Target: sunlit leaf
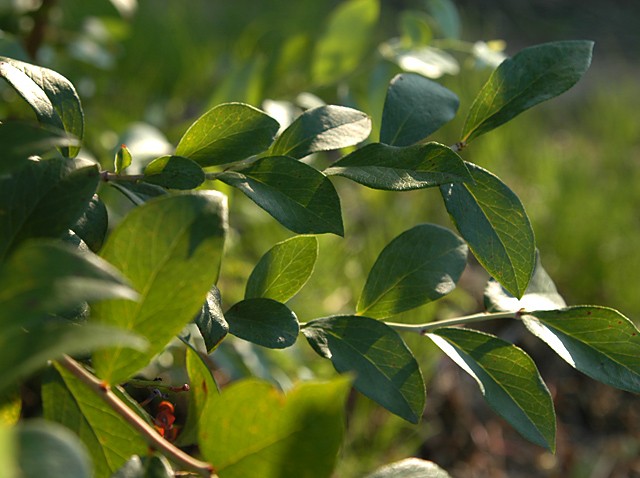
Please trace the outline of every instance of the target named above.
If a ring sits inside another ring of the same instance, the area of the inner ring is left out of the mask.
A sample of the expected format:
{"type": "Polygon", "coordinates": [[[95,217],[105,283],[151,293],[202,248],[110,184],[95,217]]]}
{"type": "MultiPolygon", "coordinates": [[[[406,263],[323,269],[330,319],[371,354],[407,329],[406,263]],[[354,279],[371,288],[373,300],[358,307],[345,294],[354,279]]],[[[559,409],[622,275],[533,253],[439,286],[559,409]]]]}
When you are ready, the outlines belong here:
{"type": "Polygon", "coordinates": [[[491,407],[529,441],[553,451],[555,450],[556,419],[552,398],[533,361],[526,353],[517,347],[494,336],[468,329],[458,328],[440,328],[426,334],[437,346],[464,370],[476,380],[485,399],[491,407]]]}
{"type": "Polygon", "coordinates": [[[378,143],[369,144],[340,159],[323,172],[328,175],[337,175],[345,177],[371,188],[385,190],[402,191],[432,187],[447,184],[473,180],[462,159],[448,147],[437,143],[431,142],[423,145],[416,145],[405,147],[396,147],[378,143]]]}
{"type": "Polygon", "coordinates": [[[187,157],[202,166],[210,166],[236,162],[267,150],[271,144],[279,128],[279,124],[275,120],[256,108],[240,103],[226,103],[214,107],[194,122],[181,139],[176,149],[175,155],[187,157]]]}
{"type": "Polygon", "coordinates": [[[398,334],[384,323],[370,318],[355,316],[335,316],[310,321],[303,326],[302,331],[309,343],[319,355],[332,361],[335,368],[340,373],[351,372],[355,374],[354,387],[362,393],[397,415],[412,423],[419,423],[425,404],[425,388],[421,372],[413,355],[398,334]]]}
{"type": "Polygon", "coordinates": [[[520,200],[499,178],[477,165],[466,163],[474,182],[461,183],[441,186],[442,195],[447,209],[462,237],[466,240],[475,256],[487,271],[514,296],[518,298],[522,297],[528,285],[535,266],[535,240],[533,230],[528,217],[520,200]]]}
{"type": "Polygon", "coordinates": [[[274,156],[287,156],[299,159],[315,152],[333,150],[355,145],[366,139],[371,131],[371,120],[365,113],[351,108],[332,105],[327,105],[313,108],[304,112],[279,136],[271,147],[270,154],[274,156]]]}
{"type": "Polygon", "coordinates": [[[114,170],[117,175],[123,172],[131,165],[132,161],[132,156],[128,148],[123,143],[116,153],[114,161],[114,170]]]}
{"type": "Polygon", "coordinates": [[[446,295],[454,289],[466,265],[468,248],[460,238],[447,229],[437,225],[423,224],[402,233],[383,249],[370,272],[356,308],[358,314],[374,318],[385,318],[425,304],[446,295]]]}
{"type": "Polygon", "coordinates": [[[370,474],[364,478],[450,478],[449,474],[433,462],[414,458],[408,458],[382,467],[370,474]]]}
{"type": "Polygon", "coordinates": [[[478,94],[469,111],[462,133],[463,141],[468,142],[510,120],[522,112],[542,102],[559,95],[577,83],[590,66],[593,46],[592,41],[560,41],[529,47],[501,63],[478,94]]]}
{"type": "Polygon", "coordinates": [[[556,310],[526,312],[521,318],[528,330],[545,342],[562,358],[573,367],[592,378],[611,386],[640,394],[640,331],[629,319],[614,309],[592,306],[577,306],[556,310]]]}
{"type": "Polygon", "coordinates": [[[218,179],[240,190],[287,228],[299,234],[310,234],[333,233],[339,235],[344,235],[340,206],[340,199],[334,187],[325,175],[308,165],[289,157],[280,156],[262,158],[249,166],[236,171],[228,171],[218,175],[218,179]]]}
{"type": "Polygon", "coordinates": [[[380,142],[395,146],[408,146],[422,140],[455,117],[459,104],[459,100],[455,94],[446,88],[435,82],[416,74],[400,74],[393,78],[389,86],[384,106],[380,136],[380,142]]]}
{"type": "Polygon", "coordinates": [[[152,161],[147,165],[144,171],[144,181],[150,183],[173,189],[193,189],[199,186],[205,179],[205,174],[202,168],[196,162],[184,157],[178,156],[163,156],[152,161]]]}
{"type": "Polygon", "coordinates": [[[148,363],[200,310],[208,292],[217,280],[227,226],[226,196],[213,191],[202,191],[194,193],[165,196],[151,200],[131,211],[110,235],[100,255],[117,267],[140,294],[140,301],[136,303],[121,301],[105,301],[93,306],[92,320],[133,331],[148,338],[151,345],[146,353],[117,348],[95,354],[93,362],[98,375],[112,384],[126,379],[148,363]]]}
{"type": "Polygon", "coordinates": [[[199,428],[200,451],[207,461],[215,464],[218,475],[222,478],[244,478],[255,475],[257,469],[261,478],[301,477],[312,478],[329,478],[332,474],[344,431],[345,410],[344,406],[350,386],[349,381],[341,378],[330,382],[308,382],[299,384],[285,395],[268,383],[255,380],[243,380],[226,387],[220,396],[209,395],[199,428]]]}
{"type": "Polygon", "coordinates": [[[318,240],[313,236],[296,236],[279,243],[272,247],[260,260],[249,277],[246,288],[245,298],[268,298],[285,303],[298,292],[309,279],[314,268],[318,253],[318,240]]]}

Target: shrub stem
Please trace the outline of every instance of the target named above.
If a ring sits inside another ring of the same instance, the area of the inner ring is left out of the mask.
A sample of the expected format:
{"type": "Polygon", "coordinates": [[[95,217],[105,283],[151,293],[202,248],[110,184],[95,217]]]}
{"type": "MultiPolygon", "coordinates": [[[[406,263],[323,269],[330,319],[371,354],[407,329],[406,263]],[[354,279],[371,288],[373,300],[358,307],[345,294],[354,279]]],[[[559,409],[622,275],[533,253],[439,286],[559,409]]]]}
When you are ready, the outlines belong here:
{"type": "Polygon", "coordinates": [[[485,312],[459,317],[420,324],[404,324],[385,321],[385,324],[398,331],[412,332],[424,335],[430,331],[442,327],[461,325],[488,320],[507,318],[517,318],[521,315],[523,311],[510,311],[506,312],[485,312]]]}

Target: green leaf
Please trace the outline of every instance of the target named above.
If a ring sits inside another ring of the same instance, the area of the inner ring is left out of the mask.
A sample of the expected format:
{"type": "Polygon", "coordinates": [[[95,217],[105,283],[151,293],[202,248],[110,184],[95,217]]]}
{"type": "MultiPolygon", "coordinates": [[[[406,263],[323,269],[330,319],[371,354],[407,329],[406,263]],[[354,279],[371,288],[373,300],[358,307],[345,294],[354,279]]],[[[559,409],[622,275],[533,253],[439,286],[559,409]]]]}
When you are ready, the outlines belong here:
{"type": "Polygon", "coordinates": [[[505,123],[524,111],[542,102],[559,95],[577,83],[590,66],[593,46],[592,41],[561,41],[543,44],[524,49],[517,54],[501,63],[478,94],[469,111],[462,133],[462,141],[467,142],[505,123]]]}
{"type": "Polygon", "coordinates": [[[5,327],[12,324],[26,324],[32,319],[46,315],[64,312],[83,303],[113,298],[136,300],[139,296],[128,284],[122,275],[110,264],[89,252],[81,253],[70,247],[53,241],[39,240],[26,242],[18,248],[0,268],[0,326],[5,327]]]}
{"type": "Polygon", "coordinates": [[[366,114],[360,111],[342,106],[326,105],[307,110],[301,115],[279,136],[271,147],[270,154],[274,156],[287,156],[299,159],[315,152],[333,150],[355,145],[367,138],[371,131],[371,120],[366,114]]]}
{"type": "Polygon", "coordinates": [[[505,311],[534,310],[548,310],[562,308],[566,307],[566,303],[560,294],[559,294],[553,281],[541,264],[539,253],[536,253],[536,265],[532,276],[526,291],[521,299],[516,299],[503,288],[499,283],[492,279],[490,279],[485,289],[484,296],[485,307],[491,312],[505,311]]]}
{"type": "Polygon", "coordinates": [[[222,300],[218,288],[214,286],[207,294],[206,299],[199,313],[196,317],[194,321],[201,333],[203,337],[207,351],[211,352],[226,336],[229,330],[229,326],[225,319],[222,309],[222,300]]]}
{"type": "Polygon", "coordinates": [[[54,151],[60,147],[79,146],[79,141],[61,130],[39,127],[28,123],[16,122],[6,122],[0,124],[0,143],[2,147],[2,155],[0,155],[0,174],[11,172],[26,164],[29,156],[41,156],[54,151]]]}
{"type": "Polygon", "coordinates": [[[326,85],[335,83],[354,71],[361,63],[371,44],[374,29],[378,19],[380,8],[378,0],[350,0],[339,4],[331,14],[322,37],[317,41],[312,64],[312,80],[317,85],[326,85]]]}
{"type": "Polygon", "coordinates": [[[452,183],[467,181],[472,181],[471,176],[462,159],[448,147],[434,142],[425,144],[403,147],[390,146],[380,143],[369,144],[340,159],[323,172],[326,174],[343,176],[371,188],[385,190],[402,191],[432,187],[452,183]]]}
{"type": "Polygon", "coordinates": [[[468,249],[464,241],[446,228],[430,224],[422,224],[402,233],[386,246],[380,254],[370,272],[356,308],[358,314],[374,318],[386,318],[401,312],[426,304],[451,292],[455,287],[466,265],[468,249]]]}
{"type": "Polygon", "coordinates": [[[25,239],[37,237],[60,237],[68,231],[83,213],[96,190],[99,180],[98,166],[89,162],[59,158],[45,161],[30,161],[23,167],[10,176],[0,176],[0,211],[4,211],[0,216],[0,258],[4,257],[9,250],[25,239]]]}
{"type": "MultiPolygon", "coordinates": [[[[0,74],[34,110],[38,119],[41,123],[67,132],[80,140],[83,138],[84,118],[80,100],[71,82],[63,76],[52,70],[0,56],[0,74]]],[[[77,145],[63,150],[63,155],[71,157],[76,156],[80,149],[77,145]]]]}
{"type": "Polygon", "coordinates": [[[198,431],[200,425],[206,419],[204,415],[205,406],[210,399],[210,395],[218,395],[218,387],[210,369],[200,355],[192,348],[192,347],[186,346],[186,369],[188,374],[190,386],[190,396],[186,422],[184,427],[177,439],[177,444],[181,446],[197,443],[198,431]]]}
{"type": "Polygon", "coordinates": [[[272,247],[260,260],[253,270],[248,280],[245,293],[245,298],[267,298],[284,303],[293,297],[305,284],[312,274],[318,256],[318,239],[313,236],[296,236],[279,243],[272,247]]]}
{"type": "Polygon", "coordinates": [[[403,73],[394,77],[389,86],[384,106],[380,136],[381,143],[396,146],[409,146],[424,139],[454,118],[459,106],[459,100],[455,94],[443,86],[420,75],[411,73],[403,73]]]}
{"type": "Polygon", "coordinates": [[[94,305],[92,318],[101,323],[114,325],[147,337],[152,345],[145,353],[117,348],[95,354],[93,362],[98,375],[110,383],[116,383],[124,380],[143,367],[199,312],[208,292],[217,280],[227,226],[226,197],[214,191],[202,191],[193,193],[165,196],[149,201],[130,212],[109,237],[101,253],[102,257],[117,267],[140,293],[140,301],[136,303],[121,301],[107,301],[94,305]]]}
{"type": "Polygon", "coordinates": [[[60,366],[55,365],[57,372],[51,372],[42,386],[42,399],[45,418],[62,424],[74,432],[83,441],[93,461],[95,477],[108,477],[117,470],[134,454],[146,455],[148,446],[138,432],[121,417],[106,406],[101,397],[60,366]]]}
{"type": "Polygon", "coordinates": [[[299,324],[295,314],[283,304],[274,300],[265,298],[255,298],[241,301],[233,305],[225,314],[229,327],[230,333],[245,340],[265,347],[279,349],[289,347],[295,343],[299,330],[299,324]]]}
{"type": "Polygon", "coordinates": [[[402,10],[399,15],[398,27],[402,34],[402,42],[411,46],[420,46],[429,44],[433,38],[432,30],[429,24],[430,20],[429,16],[424,12],[416,10],[402,10]]]}
{"type": "Polygon", "coordinates": [[[527,312],[522,317],[523,322],[529,331],[545,342],[562,358],[573,367],[590,377],[611,386],[636,393],[640,393],[640,332],[630,320],[614,309],[594,306],[578,306],[556,310],[527,312]]]}
{"type": "Polygon", "coordinates": [[[348,380],[342,378],[329,382],[307,382],[298,385],[285,396],[268,383],[255,380],[243,380],[226,387],[220,396],[210,395],[199,428],[199,440],[201,453],[207,461],[215,464],[218,475],[222,478],[243,478],[256,475],[258,469],[260,478],[300,477],[311,478],[329,478],[332,474],[344,431],[345,411],[344,407],[350,385],[348,380]]]}
{"type": "Polygon", "coordinates": [[[167,191],[163,188],[159,186],[143,182],[117,181],[110,181],[108,184],[112,186],[130,200],[134,205],[139,206],[151,199],[162,196],[167,194],[167,191]]]}
{"type": "Polygon", "coordinates": [[[425,388],[421,372],[415,358],[398,333],[382,322],[370,318],[355,316],[333,316],[308,322],[303,326],[302,331],[309,343],[320,356],[331,360],[338,373],[355,372],[354,387],[366,396],[378,403],[393,413],[412,423],[419,423],[425,404],[425,388]]]}
{"type": "Polygon", "coordinates": [[[175,155],[186,157],[204,167],[236,162],[267,150],[271,144],[279,128],[278,122],[263,112],[246,104],[236,103],[226,103],[214,107],[194,122],[180,140],[175,155]]]}
{"type": "Polygon", "coordinates": [[[164,187],[175,189],[194,189],[204,182],[205,178],[205,174],[202,168],[196,162],[184,157],[178,156],[164,156],[154,160],[147,165],[144,171],[144,181],[164,187]]]}
{"type": "Polygon", "coordinates": [[[60,425],[42,420],[32,420],[21,423],[17,430],[18,464],[21,471],[20,478],[90,478],[94,476],[91,462],[85,446],[70,430],[60,425]]]}
{"type": "Polygon", "coordinates": [[[114,161],[114,170],[117,175],[123,172],[131,165],[132,161],[132,156],[129,150],[123,143],[120,148],[117,152],[114,161]]]}
{"type": "Polygon", "coordinates": [[[96,193],[94,194],[82,215],[71,228],[76,235],[80,237],[85,244],[94,252],[99,251],[103,245],[108,229],[108,215],[106,206],[96,193]]]}
{"type": "Polygon", "coordinates": [[[368,475],[364,478],[451,478],[448,473],[433,462],[415,458],[408,458],[382,467],[368,475]]]}
{"type": "Polygon", "coordinates": [[[447,209],[462,237],[466,240],[475,256],[483,267],[515,297],[520,298],[526,290],[535,266],[535,240],[533,230],[523,206],[518,197],[498,178],[486,170],[474,164],[466,163],[475,183],[453,184],[441,187],[441,192],[447,209]]]}
{"type": "Polygon", "coordinates": [[[438,29],[444,38],[449,39],[460,39],[460,20],[457,8],[452,0],[426,0],[425,5],[427,10],[433,19],[433,24],[437,25],[438,29]]]}
{"type": "Polygon", "coordinates": [[[311,234],[332,233],[342,236],[344,232],[341,214],[339,197],[334,187],[326,176],[312,167],[294,159],[282,156],[264,158],[239,171],[229,171],[219,174],[218,179],[240,190],[287,228],[299,234],[311,234]]]}
{"type": "Polygon", "coordinates": [[[6,478],[22,478],[18,465],[18,449],[16,428],[7,426],[4,423],[0,425],[0,463],[2,463],[3,475],[6,478]]]}
{"type": "Polygon", "coordinates": [[[466,372],[476,380],[485,399],[495,412],[502,416],[526,439],[553,452],[555,448],[556,421],[552,398],[533,361],[526,353],[517,347],[494,336],[468,329],[450,327],[437,329],[426,334],[436,345],[466,372]]]}
{"type": "Polygon", "coordinates": [[[30,326],[26,330],[18,325],[3,328],[3,333],[0,337],[0,392],[26,378],[46,365],[47,361],[59,358],[65,355],[86,354],[96,350],[117,345],[121,347],[129,347],[144,351],[147,345],[145,340],[131,333],[114,328],[90,324],[77,325],[68,322],[49,321],[30,326]]]}

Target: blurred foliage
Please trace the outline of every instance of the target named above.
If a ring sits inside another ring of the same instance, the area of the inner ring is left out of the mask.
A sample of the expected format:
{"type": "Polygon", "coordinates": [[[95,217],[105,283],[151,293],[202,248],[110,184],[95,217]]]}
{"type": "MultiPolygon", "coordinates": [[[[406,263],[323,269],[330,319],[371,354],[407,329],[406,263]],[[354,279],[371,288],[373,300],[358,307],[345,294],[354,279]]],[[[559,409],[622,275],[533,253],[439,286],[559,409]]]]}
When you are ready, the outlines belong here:
{"type": "MultiPolygon", "coordinates": [[[[460,96],[463,113],[490,72],[490,67],[500,60],[503,43],[489,41],[506,37],[507,52],[516,52],[521,44],[580,36],[597,39],[593,67],[579,88],[558,100],[526,113],[493,135],[481,138],[463,156],[493,171],[518,194],[530,215],[546,268],[569,303],[598,303],[618,308],[633,319],[640,319],[640,296],[635,292],[640,270],[640,250],[634,245],[640,231],[636,205],[640,203],[640,102],[637,80],[638,67],[625,60],[640,52],[636,29],[623,27],[634,18],[622,3],[589,2],[584,9],[565,1],[553,11],[552,2],[460,1],[461,21],[451,3],[443,0],[382,1],[379,12],[369,11],[370,25],[361,24],[367,38],[357,65],[336,78],[314,77],[314,59],[321,41],[342,2],[335,0],[309,2],[238,0],[232,2],[149,0],[0,0],[0,55],[32,61],[60,72],[77,86],[86,114],[85,149],[81,155],[95,158],[107,168],[122,143],[128,146],[138,169],[147,160],[170,152],[189,123],[212,106],[229,100],[246,102],[284,116],[321,101],[355,107],[371,114],[376,132],[388,82],[398,72],[418,65],[460,96]],[[600,18],[614,18],[624,40],[620,40],[600,18]],[[590,19],[591,28],[585,30],[583,19],[590,19]]],[[[429,222],[451,226],[437,191],[394,193],[352,187],[346,179],[335,178],[346,219],[345,239],[321,235],[319,261],[310,282],[290,303],[301,320],[353,310],[367,274],[384,245],[414,223],[429,222]]],[[[437,424],[412,427],[357,395],[353,395],[351,419],[338,476],[354,476],[412,453],[437,432],[437,424]]],[[[292,235],[242,195],[232,197],[230,237],[220,285],[228,305],[242,298],[249,271],[266,250],[292,235]]],[[[216,358],[224,371],[220,382],[246,372],[271,379],[288,389],[291,377],[334,374],[324,361],[311,372],[300,365],[306,347],[272,354],[240,342],[221,347],[216,358]]],[[[483,271],[472,263],[461,282],[462,287],[436,306],[428,305],[405,314],[402,321],[415,322],[478,310],[486,277],[483,271]]],[[[31,116],[29,111],[10,88],[0,85],[0,118],[31,116]]],[[[440,131],[437,140],[450,145],[459,140],[463,114],[440,131]]],[[[117,221],[129,205],[104,190],[112,223],[117,221]]],[[[425,371],[434,360],[434,353],[422,343],[414,348],[425,371]]],[[[329,162],[330,155],[318,155],[311,160],[329,162]]],[[[360,9],[376,2],[359,1],[360,9]]],[[[407,337],[409,345],[421,337],[407,337]]]]}

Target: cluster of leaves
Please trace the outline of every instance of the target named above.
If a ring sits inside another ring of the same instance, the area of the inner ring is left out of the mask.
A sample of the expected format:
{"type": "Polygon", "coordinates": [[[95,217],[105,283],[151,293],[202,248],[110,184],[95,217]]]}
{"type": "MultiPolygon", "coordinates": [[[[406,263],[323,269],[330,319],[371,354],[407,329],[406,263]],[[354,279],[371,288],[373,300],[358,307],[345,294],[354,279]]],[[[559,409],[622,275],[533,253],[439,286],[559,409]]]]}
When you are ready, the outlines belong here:
{"type": "MultiPolygon", "coordinates": [[[[363,112],[331,104],[307,110],[278,135],[280,124],[265,113],[241,102],[217,105],[195,121],[182,137],[173,154],[152,160],[141,174],[126,174],[133,159],[125,146],[117,153],[113,173],[77,157],[83,133],[83,111],[72,83],[54,71],[7,58],[0,59],[0,74],[35,111],[40,125],[10,122],[0,125],[4,153],[0,159],[0,306],[0,386],[4,424],[18,419],[20,403],[16,387],[52,361],[42,378],[43,421],[0,429],[4,468],[36,476],[55,459],[78,476],[172,476],[171,466],[160,454],[145,458],[149,444],[179,468],[224,477],[250,476],[258,468],[261,476],[331,476],[344,428],[344,404],[351,385],[396,415],[417,424],[427,401],[420,366],[399,332],[424,334],[477,381],[485,400],[526,438],[553,451],[555,447],[555,416],[551,396],[532,359],[523,350],[495,336],[459,326],[493,318],[517,319],[575,368],[600,381],[625,390],[640,392],[640,339],[633,323],[615,310],[593,306],[567,307],[537,259],[533,231],[519,198],[494,174],[462,159],[458,153],[471,142],[533,106],[565,91],[577,82],[591,64],[591,42],[566,41],[527,48],[497,67],[468,111],[460,142],[450,147],[426,139],[458,113],[456,94],[413,72],[397,75],[388,87],[378,141],[354,148],[369,137],[372,123],[363,112]],[[399,235],[382,250],[365,283],[354,313],[315,319],[302,324],[286,304],[308,281],[318,257],[317,233],[344,234],[340,200],[331,177],[340,176],[370,188],[398,191],[437,187],[459,234],[432,224],[419,224],[399,235]],[[253,379],[239,381],[218,392],[207,357],[229,334],[267,348],[292,347],[301,333],[314,350],[345,375],[329,382],[303,382],[284,395],[269,383],[253,379]],[[248,277],[245,298],[224,310],[217,283],[228,226],[227,197],[211,188],[217,180],[240,191],[296,235],[270,248],[248,277]],[[187,419],[175,445],[195,446],[207,464],[188,456],[153,430],[154,418],[122,388],[178,335],[186,344],[186,371],[191,383],[187,419]],[[394,315],[444,297],[457,286],[470,250],[493,278],[486,288],[487,313],[419,325],[389,322],[394,315]],[[96,193],[101,181],[118,190],[136,206],[109,233],[107,209],[96,193]],[[314,153],[347,148],[352,151],[321,171],[307,158],[314,153]],[[205,347],[194,346],[193,334],[201,335],[205,347]]],[[[370,477],[447,475],[431,463],[411,459],[375,471],[370,477]]]]}

